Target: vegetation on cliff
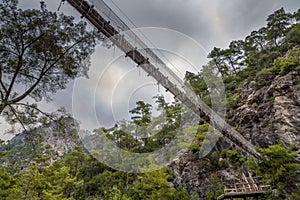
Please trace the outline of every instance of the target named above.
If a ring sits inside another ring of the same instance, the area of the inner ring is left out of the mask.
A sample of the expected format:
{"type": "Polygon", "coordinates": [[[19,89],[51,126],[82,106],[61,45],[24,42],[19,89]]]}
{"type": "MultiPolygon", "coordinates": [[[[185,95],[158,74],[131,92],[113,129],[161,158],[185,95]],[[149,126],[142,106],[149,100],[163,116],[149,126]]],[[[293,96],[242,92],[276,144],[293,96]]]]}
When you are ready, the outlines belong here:
{"type": "MultiPolygon", "coordinates": [[[[250,169],[254,173],[263,177],[266,182],[272,185],[273,189],[277,189],[277,194],[271,194],[264,198],[293,199],[299,198],[299,158],[297,154],[300,144],[281,143],[279,141],[268,147],[256,149],[264,158],[260,161],[249,159],[233,148],[220,152],[217,147],[205,158],[199,159],[197,156],[204,142],[209,142],[204,139],[208,128],[208,124],[200,124],[195,127],[186,127],[186,131],[197,130],[197,134],[193,144],[189,148],[189,160],[205,163],[201,165],[203,174],[208,173],[209,184],[204,186],[200,183],[191,189],[184,180],[191,177],[183,177],[180,183],[171,168],[167,168],[143,174],[135,174],[116,171],[101,163],[90,155],[81,147],[74,148],[59,159],[53,160],[53,151],[46,155],[47,146],[41,146],[41,141],[33,142],[23,148],[29,156],[30,165],[25,168],[18,167],[22,159],[14,160],[12,165],[3,165],[0,169],[0,199],[38,199],[49,200],[62,199],[66,200],[79,199],[164,199],[177,200],[206,198],[215,199],[222,191],[224,185],[217,173],[232,168],[237,171],[242,167],[250,169]],[[197,187],[204,187],[206,194],[201,190],[193,189],[197,187]],[[37,148],[42,151],[31,151],[37,148]]],[[[20,103],[28,94],[37,101],[49,97],[58,90],[64,88],[69,80],[85,74],[87,68],[79,67],[81,63],[93,50],[95,42],[89,33],[85,31],[85,23],[74,24],[73,19],[65,16],[58,16],[46,10],[44,3],[40,11],[36,10],[20,11],[16,6],[16,1],[12,1],[10,8],[1,4],[0,11],[7,19],[1,23],[0,39],[6,44],[12,43],[14,45],[0,45],[0,52],[2,56],[0,72],[0,114],[12,123],[20,122],[25,129],[35,122],[47,124],[45,118],[39,118],[41,111],[34,105],[20,103]],[[12,91],[16,83],[23,84],[31,88],[23,94],[12,91]],[[28,33],[13,35],[14,31],[13,25],[20,29],[28,29],[28,33]],[[19,16],[17,21],[10,19],[10,12],[19,16]],[[18,40],[25,40],[23,47],[13,43],[18,40]],[[45,18],[44,22],[38,19],[41,14],[45,18]],[[48,19],[54,23],[45,23],[48,19]],[[40,29],[46,32],[38,34],[40,29]],[[75,49],[71,48],[75,45],[80,45],[75,49]],[[42,65],[41,60],[47,63],[42,65]],[[1,77],[6,74],[5,80],[1,77]],[[62,31],[61,26],[67,31],[62,31]],[[80,43],[87,39],[86,43],[80,43]],[[54,44],[50,46],[44,44],[54,44]]],[[[232,117],[241,100],[240,94],[244,86],[251,84],[258,90],[267,85],[276,77],[294,73],[296,78],[292,83],[300,89],[300,25],[300,10],[294,13],[286,13],[283,9],[279,9],[267,18],[267,25],[256,31],[251,32],[245,39],[231,42],[227,49],[214,48],[208,56],[212,60],[197,74],[187,72],[185,78],[197,95],[198,95],[210,106],[210,93],[215,88],[209,88],[205,82],[204,77],[206,73],[213,73],[221,77],[225,84],[227,97],[228,118],[232,117]]],[[[147,138],[137,137],[126,134],[126,131],[135,131],[140,135],[144,135],[146,127],[151,127],[155,130],[156,118],[151,115],[152,105],[139,101],[134,109],[130,111],[133,119],[129,122],[120,122],[111,128],[99,128],[94,134],[104,134],[119,147],[128,151],[138,153],[152,152],[170,143],[174,137],[184,112],[179,102],[167,103],[161,96],[156,97],[158,106],[166,118],[159,131],[147,138]]],[[[3,148],[9,152],[1,152],[2,161],[6,158],[15,159],[8,153],[17,151],[12,148],[3,148]]],[[[31,130],[32,136],[39,136],[35,132],[40,129],[31,130]]],[[[74,135],[74,131],[70,131],[69,135],[74,135]]],[[[4,3],[9,4],[10,1],[5,0],[4,3]]],[[[51,114],[45,116],[52,119],[51,114]]],[[[0,146],[7,147],[6,143],[0,146]]]]}

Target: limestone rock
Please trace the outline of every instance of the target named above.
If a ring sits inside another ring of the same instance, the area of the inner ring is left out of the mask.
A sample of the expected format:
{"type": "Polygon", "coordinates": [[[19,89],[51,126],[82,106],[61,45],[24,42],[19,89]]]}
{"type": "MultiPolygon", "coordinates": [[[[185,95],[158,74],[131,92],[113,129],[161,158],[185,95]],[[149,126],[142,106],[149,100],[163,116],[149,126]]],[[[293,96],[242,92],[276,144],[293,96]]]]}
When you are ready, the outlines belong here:
{"type": "MultiPolygon", "coordinates": [[[[244,85],[240,95],[241,102],[235,109],[228,111],[228,122],[234,127],[247,139],[257,146],[262,147],[266,147],[273,144],[276,144],[282,141],[286,144],[294,143],[300,145],[300,86],[295,84],[294,80],[299,79],[300,74],[297,72],[292,72],[284,76],[277,76],[270,84],[260,88],[256,87],[254,81],[244,85]]],[[[206,199],[206,194],[210,185],[210,178],[217,177],[221,180],[236,180],[237,169],[229,167],[229,171],[220,170],[213,172],[207,167],[210,165],[209,159],[199,159],[195,158],[187,152],[172,162],[170,166],[173,170],[175,178],[173,182],[175,186],[180,184],[191,193],[194,191],[199,194],[199,199],[206,199]]],[[[228,145],[223,146],[223,148],[228,148],[228,145]]],[[[225,143],[220,142],[221,145],[225,143]]]]}

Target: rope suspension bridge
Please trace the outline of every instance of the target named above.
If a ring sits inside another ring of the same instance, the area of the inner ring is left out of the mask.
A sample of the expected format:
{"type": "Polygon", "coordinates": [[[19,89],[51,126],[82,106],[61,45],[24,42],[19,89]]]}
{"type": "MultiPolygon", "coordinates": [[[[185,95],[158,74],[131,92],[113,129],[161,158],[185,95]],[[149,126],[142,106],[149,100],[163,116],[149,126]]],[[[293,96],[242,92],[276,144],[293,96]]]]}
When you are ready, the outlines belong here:
{"type": "Polygon", "coordinates": [[[112,9],[102,0],[62,0],[66,1],[80,13],[82,18],[86,19],[114,45],[118,47],[123,53],[133,61],[150,76],[154,78],[157,82],[184,104],[191,110],[207,123],[213,124],[214,128],[220,132],[224,138],[235,144],[239,149],[260,160],[260,154],[255,150],[254,146],[239,133],[228,124],[216,113],[189,89],[179,77],[169,68],[167,66],[157,54],[152,51],[140,38],[137,34],[130,30],[130,29],[112,9]]]}
{"type": "MultiPolygon", "coordinates": [[[[165,63],[161,58],[148,47],[136,33],[132,31],[126,23],[102,0],[62,0],[62,2],[66,1],[81,14],[81,18],[85,18],[114,45],[116,46],[128,57],[149,75],[153,78],[176,98],[207,123],[212,124],[215,129],[219,131],[224,139],[234,144],[242,151],[257,159],[262,159],[259,153],[255,150],[254,146],[224,120],[198,97],[185,84],[165,63]]],[[[272,189],[269,185],[264,185],[260,177],[252,177],[248,171],[248,177],[242,172],[241,177],[237,182],[227,186],[224,190],[224,194],[217,198],[218,200],[227,199],[252,197],[257,198],[272,189]]],[[[119,9],[134,26],[133,22],[128,18],[116,4],[112,1],[115,6],[119,9]]],[[[152,45],[151,41],[147,40],[152,45]]],[[[143,36],[147,39],[145,35],[143,36]]]]}

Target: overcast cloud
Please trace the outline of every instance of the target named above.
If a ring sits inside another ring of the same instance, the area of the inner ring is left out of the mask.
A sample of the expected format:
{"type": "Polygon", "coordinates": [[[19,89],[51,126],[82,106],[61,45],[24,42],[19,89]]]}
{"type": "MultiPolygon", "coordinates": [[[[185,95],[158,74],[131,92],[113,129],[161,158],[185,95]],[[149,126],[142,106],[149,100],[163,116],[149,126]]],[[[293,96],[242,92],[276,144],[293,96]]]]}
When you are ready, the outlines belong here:
{"type": "MultiPolygon", "coordinates": [[[[161,27],[175,30],[189,36],[203,46],[203,51],[198,65],[201,66],[206,62],[205,57],[207,53],[215,46],[224,48],[229,44],[231,40],[242,39],[253,30],[265,25],[265,21],[268,15],[279,8],[284,7],[286,11],[293,12],[300,8],[300,0],[113,0],[138,27],[161,27]]],[[[90,73],[90,80],[79,80],[81,90],[76,92],[77,98],[81,98],[82,105],[78,111],[84,114],[81,118],[88,119],[89,123],[85,126],[95,126],[96,122],[91,115],[95,110],[87,112],[89,105],[94,104],[96,114],[101,120],[103,125],[111,125],[113,121],[112,108],[109,106],[110,102],[106,102],[106,98],[111,90],[117,83],[114,82],[116,73],[127,73],[122,65],[132,66],[132,62],[123,62],[117,66],[114,72],[111,76],[107,76],[102,85],[97,88],[102,90],[96,92],[96,98],[94,87],[98,85],[99,76],[110,62],[115,58],[116,50],[112,49],[108,50],[100,46],[92,57],[92,67],[90,73]]],[[[63,106],[72,112],[73,83],[70,83],[67,89],[58,93],[51,104],[42,104],[43,108],[49,111],[53,111],[57,108],[63,106]]],[[[157,94],[153,88],[152,89],[140,90],[140,94],[133,98],[126,97],[122,98],[122,86],[124,91],[130,85],[120,81],[117,90],[119,95],[118,100],[126,104],[131,107],[134,101],[144,95],[148,100],[153,96],[157,94]]],[[[39,4],[37,0],[19,0],[21,8],[36,8],[39,4]]],[[[79,16],[77,13],[69,4],[65,3],[61,8],[60,12],[79,16]]],[[[44,0],[50,10],[57,10],[60,0],[44,0]]],[[[113,4],[111,0],[104,0],[127,23],[128,21],[113,4]]],[[[140,84],[145,83],[146,85],[155,82],[142,77],[141,80],[131,80],[136,81],[140,84]]],[[[174,42],[174,46],[183,45],[182,49],[185,49],[184,44],[174,42]]],[[[8,127],[0,124],[0,132],[8,127]]],[[[119,108],[114,111],[123,113],[124,109],[119,108]]],[[[0,138],[9,138],[0,134],[0,138]]],[[[137,68],[134,76],[139,73],[137,68]]],[[[116,103],[116,108],[121,105],[116,103]]],[[[119,117],[123,114],[117,114],[119,117]]]]}

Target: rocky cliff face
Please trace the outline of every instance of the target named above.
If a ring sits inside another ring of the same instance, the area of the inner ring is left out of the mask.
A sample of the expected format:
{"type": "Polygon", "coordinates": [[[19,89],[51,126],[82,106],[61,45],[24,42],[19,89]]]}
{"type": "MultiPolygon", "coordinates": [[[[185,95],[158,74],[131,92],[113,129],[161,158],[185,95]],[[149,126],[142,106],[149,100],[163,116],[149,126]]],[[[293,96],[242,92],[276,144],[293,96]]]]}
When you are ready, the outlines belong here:
{"type": "Polygon", "coordinates": [[[0,148],[1,151],[7,152],[7,156],[4,157],[0,160],[1,166],[9,166],[13,172],[16,171],[25,169],[29,164],[31,162],[35,160],[40,158],[40,156],[44,156],[49,158],[48,162],[52,163],[55,160],[60,158],[68,152],[73,150],[76,146],[80,145],[80,142],[74,122],[74,120],[70,118],[67,118],[60,121],[63,126],[53,122],[49,125],[41,126],[27,133],[23,132],[17,135],[0,148]]]}
{"type": "MultiPolygon", "coordinates": [[[[300,144],[300,87],[299,83],[300,73],[295,71],[283,76],[277,76],[274,80],[270,80],[268,84],[259,88],[254,81],[244,85],[240,95],[240,102],[237,107],[228,112],[228,122],[234,127],[247,139],[257,146],[262,147],[266,147],[273,144],[276,144],[282,141],[286,144],[300,144]]],[[[236,172],[233,168],[225,170],[213,171],[209,168],[211,162],[207,159],[198,159],[194,157],[188,151],[170,164],[175,176],[174,185],[183,185],[189,192],[196,191],[199,195],[199,199],[206,199],[207,192],[212,183],[212,179],[216,177],[220,180],[225,179],[236,179],[236,172]]],[[[300,152],[298,152],[298,157],[300,162],[300,152]]]]}
{"type": "MultiPolygon", "coordinates": [[[[228,122],[234,127],[247,139],[257,146],[262,147],[278,143],[282,141],[287,144],[292,143],[300,144],[300,73],[295,71],[283,76],[277,76],[266,85],[258,87],[254,81],[244,85],[239,95],[240,103],[233,109],[228,112],[228,122]]],[[[24,169],[32,161],[36,158],[38,154],[51,157],[50,162],[61,157],[66,153],[72,150],[80,144],[73,120],[65,121],[65,128],[59,128],[54,124],[37,128],[29,134],[22,133],[15,137],[3,147],[9,154],[1,161],[3,166],[11,166],[16,169],[24,169]]],[[[223,160],[215,157],[211,154],[209,157],[200,159],[187,150],[181,152],[177,159],[170,163],[174,176],[172,183],[176,186],[181,185],[191,193],[195,191],[198,195],[199,199],[207,199],[207,193],[211,191],[211,188],[217,189],[218,185],[215,183],[221,180],[228,181],[237,179],[238,170],[235,166],[231,166],[227,163],[224,164],[223,170],[215,168],[215,163],[221,164],[223,160]]],[[[231,145],[221,140],[217,149],[227,148],[231,145]]]]}
{"type": "Polygon", "coordinates": [[[212,173],[210,168],[211,164],[209,159],[195,159],[188,150],[180,154],[179,158],[175,159],[170,165],[173,171],[175,178],[173,181],[173,183],[176,187],[180,185],[187,189],[190,193],[195,192],[198,194],[199,199],[206,199],[206,195],[211,185],[211,178],[221,178],[221,173],[223,172],[212,173]]]}
{"type": "Polygon", "coordinates": [[[257,90],[254,82],[247,84],[241,94],[242,103],[236,110],[231,111],[232,119],[230,120],[231,124],[234,124],[245,138],[250,140],[253,144],[262,147],[267,147],[268,145],[275,144],[281,141],[287,144],[294,143],[300,143],[300,89],[299,85],[295,84],[297,79],[299,79],[299,74],[296,72],[292,72],[284,76],[278,76],[272,81],[270,85],[267,85],[257,90]]]}

